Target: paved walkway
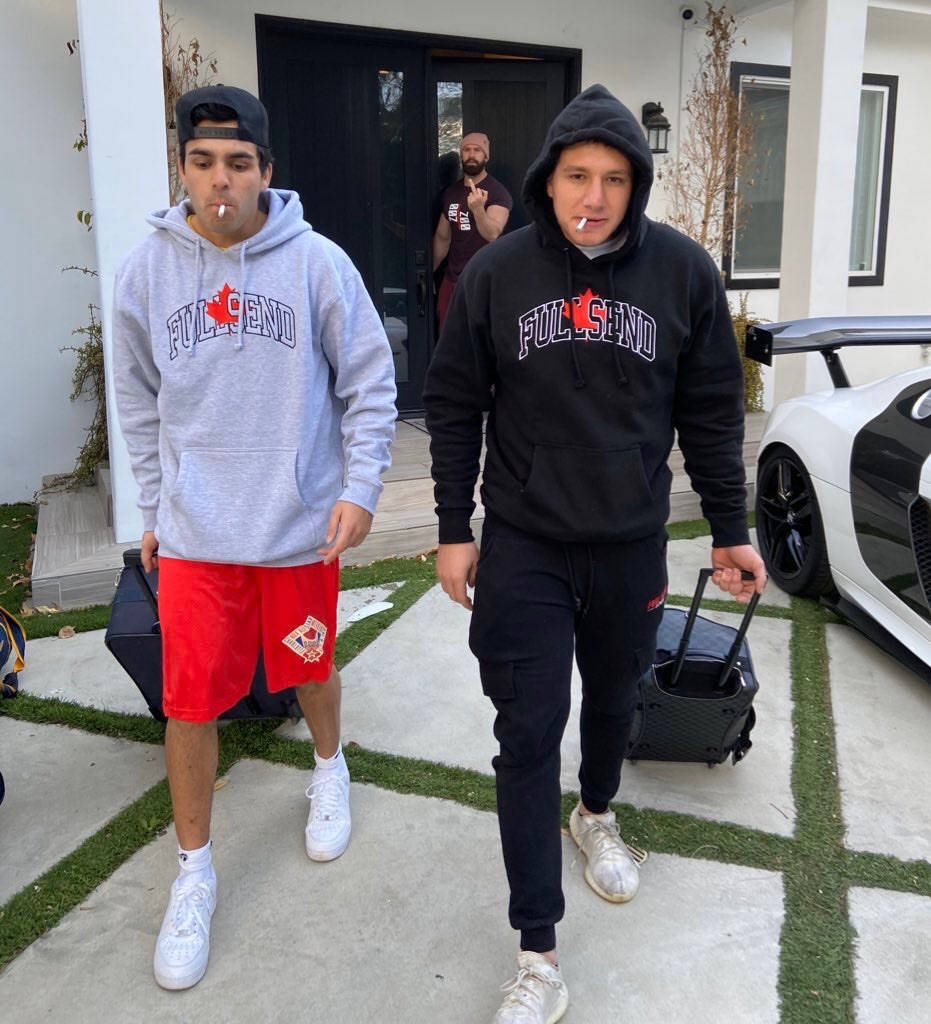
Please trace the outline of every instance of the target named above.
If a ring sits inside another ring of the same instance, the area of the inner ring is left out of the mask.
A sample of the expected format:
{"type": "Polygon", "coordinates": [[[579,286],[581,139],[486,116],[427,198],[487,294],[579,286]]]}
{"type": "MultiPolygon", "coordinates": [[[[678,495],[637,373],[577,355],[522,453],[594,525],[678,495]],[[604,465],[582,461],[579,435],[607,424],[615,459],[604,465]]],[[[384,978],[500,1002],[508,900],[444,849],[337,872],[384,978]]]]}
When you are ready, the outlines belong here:
{"type": "MultiPolygon", "coordinates": [[[[310,1020],[339,1024],[482,1024],[491,1020],[517,946],[506,921],[506,889],[494,814],[459,802],[357,783],[353,786],[354,836],[346,855],[331,864],[312,864],[303,853],[306,771],[248,757],[235,763],[215,796],[214,829],[220,889],[208,974],[194,990],[173,994],[158,989],[151,976],[152,949],[175,866],[173,830],[142,847],[0,973],[0,1015],[6,1020],[237,1022],[310,1020]]],[[[641,892],[630,905],[610,906],[588,889],[574,844],[565,839],[566,918],[560,926],[561,960],[572,998],[566,1024],[780,1022],[780,952],[787,909],[785,880],[774,856],[767,867],[750,866],[738,848],[792,843],[803,814],[793,795],[793,708],[787,596],[772,591],[749,636],[761,684],[753,752],[737,767],[639,763],[625,766],[620,799],[676,833],[644,866],[641,892]],[[707,822],[728,849],[689,843],[689,827],[702,834],[707,822]]],[[[469,781],[462,768],[490,774],[492,712],[479,690],[477,669],[465,645],[468,616],[434,586],[344,668],[344,743],[395,756],[387,762],[426,773],[469,781]]],[[[931,828],[925,783],[931,739],[931,690],[845,626],[825,627],[836,726],[837,760],[846,848],[909,861],[931,859],[931,828]]],[[[30,884],[164,777],[159,746],[0,716],[0,759],[8,790],[0,812],[0,904],[30,884]]],[[[931,1004],[931,897],[864,885],[849,889],[849,915],[858,935],[854,954],[859,1024],[925,1024],[931,1004]]],[[[23,691],[128,714],[145,714],[145,706],[95,633],[30,642],[23,691]]],[[[671,593],[686,594],[707,551],[707,539],[671,543],[671,593]]],[[[563,746],[563,786],[573,792],[579,756],[575,711],[563,746]]],[[[371,601],[393,599],[388,585],[342,594],[342,618],[371,601]]],[[[285,738],[307,739],[303,722],[277,730],[285,738]]]]}

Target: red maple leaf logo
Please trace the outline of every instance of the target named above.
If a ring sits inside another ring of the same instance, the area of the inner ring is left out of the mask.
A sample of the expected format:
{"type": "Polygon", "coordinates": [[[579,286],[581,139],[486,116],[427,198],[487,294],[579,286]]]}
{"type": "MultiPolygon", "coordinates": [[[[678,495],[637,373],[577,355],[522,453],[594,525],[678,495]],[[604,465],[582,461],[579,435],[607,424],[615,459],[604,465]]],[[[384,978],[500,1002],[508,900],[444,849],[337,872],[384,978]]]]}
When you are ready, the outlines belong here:
{"type": "Polygon", "coordinates": [[[220,326],[236,323],[238,318],[239,300],[232,297],[238,294],[236,290],[231,288],[227,283],[222,288],[212,301],[207,302],[206,307],[207,314],[220,326]]]}
{"type": "MultiPolygon", "coordinates": [[[[570,321],[577,330],[598,330],[600,325],[598,321],[593,319],[591,307],[592,300],[600,297],[593,292],[591,288],[587,288],[586,291],[571,300],[571,311],[569,302],[563,302],[562,315],[570,321]]],[[[593,314],[603,322],[606,316],[604,309],[596,309],[593,314]]]]}

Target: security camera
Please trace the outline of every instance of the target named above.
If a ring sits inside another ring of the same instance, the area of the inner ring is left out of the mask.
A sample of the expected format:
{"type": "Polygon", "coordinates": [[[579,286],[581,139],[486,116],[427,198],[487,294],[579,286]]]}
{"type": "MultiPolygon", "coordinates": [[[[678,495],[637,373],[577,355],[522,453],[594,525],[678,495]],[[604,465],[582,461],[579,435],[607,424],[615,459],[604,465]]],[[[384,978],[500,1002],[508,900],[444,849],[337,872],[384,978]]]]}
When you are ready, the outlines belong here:
{"type": "Polygon", "coordinates": [[[684,4],[679,10],[680,19],[684,22],[688,22],[694,19],[695,15],[695,11],[693,7],[684,4]]]}

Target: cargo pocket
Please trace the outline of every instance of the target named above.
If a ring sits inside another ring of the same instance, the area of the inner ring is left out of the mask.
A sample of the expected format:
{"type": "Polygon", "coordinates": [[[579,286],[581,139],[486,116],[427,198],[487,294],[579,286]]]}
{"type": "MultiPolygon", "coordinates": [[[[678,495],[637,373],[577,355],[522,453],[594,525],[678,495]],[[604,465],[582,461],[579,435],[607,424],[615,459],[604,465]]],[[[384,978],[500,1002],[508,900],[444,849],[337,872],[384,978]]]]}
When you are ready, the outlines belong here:
{"type": "Polygon", "coordinates": [[[482,688],[485,695],[494,700],[502,700],[513,699],[515,695],[513,662],[494,662],[480,659],[479,663],[482,688]]]}

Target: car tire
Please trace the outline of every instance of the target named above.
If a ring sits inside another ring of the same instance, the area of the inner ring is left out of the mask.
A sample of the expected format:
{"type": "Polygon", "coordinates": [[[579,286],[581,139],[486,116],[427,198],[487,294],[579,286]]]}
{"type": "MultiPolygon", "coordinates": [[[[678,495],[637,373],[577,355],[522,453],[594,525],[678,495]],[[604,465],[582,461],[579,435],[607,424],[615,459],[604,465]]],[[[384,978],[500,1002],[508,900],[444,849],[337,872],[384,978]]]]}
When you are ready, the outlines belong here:
{"type": "Polygon", "coordinates": [[[757,537],[763,559],[771,579],[783,590],[793,595],[820,597],[834,591],[819,505],[809,474],[795,452],[783,445],[774,445],[766,450],[758,465],[755,507],[757,537]]]}

